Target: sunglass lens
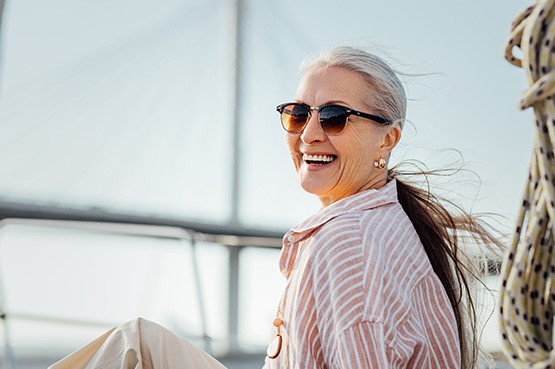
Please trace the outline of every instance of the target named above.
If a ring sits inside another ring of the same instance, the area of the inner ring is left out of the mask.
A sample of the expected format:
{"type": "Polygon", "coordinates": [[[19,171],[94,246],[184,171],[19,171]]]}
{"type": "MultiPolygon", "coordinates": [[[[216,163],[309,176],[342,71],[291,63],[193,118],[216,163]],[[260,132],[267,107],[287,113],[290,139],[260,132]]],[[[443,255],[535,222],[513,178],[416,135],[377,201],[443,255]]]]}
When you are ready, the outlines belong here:
{"type": "Polygon", "coordinates": [[[281,118],[282,124],[285,130],[291,133],[297,133],[301,132],[304,128],[309,119],[310,111],[305,107],[299,104],[291,104],[283,107],[281,114],[281,118]]]}
{"type": "Polygon", "coordinates": [[[325,106],[320,109],[319,114],[320,125],[324,131],[328,134],[333,135],[337,135],[341,133],[345,127],[347,120],[347,114],[345,110],[340,107],[336,106],[325,106]]]}

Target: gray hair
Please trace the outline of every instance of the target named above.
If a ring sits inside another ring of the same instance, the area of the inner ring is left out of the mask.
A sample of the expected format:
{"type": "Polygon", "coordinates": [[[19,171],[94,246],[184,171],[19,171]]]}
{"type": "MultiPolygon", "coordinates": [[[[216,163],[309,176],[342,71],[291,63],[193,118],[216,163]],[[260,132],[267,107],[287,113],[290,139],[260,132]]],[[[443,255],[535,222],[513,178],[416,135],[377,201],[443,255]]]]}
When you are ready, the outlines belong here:
{"type": "Polygon", "coordinates": [[[363,101],[371,108],[375,109],[377,113],[397,123],[402,128],[405,120],[407,100],[404,87],[397,75],[396,71],[386,62],[380,57],[357,48],[346,46],[340,46],[322,51],[313,57],[305,60],[301,66],[300,71],[302,77],[313,71],[321,68],[340,67],[358,73],[376,90],[377,94],[369,94],[363,97],[363,101]]]}

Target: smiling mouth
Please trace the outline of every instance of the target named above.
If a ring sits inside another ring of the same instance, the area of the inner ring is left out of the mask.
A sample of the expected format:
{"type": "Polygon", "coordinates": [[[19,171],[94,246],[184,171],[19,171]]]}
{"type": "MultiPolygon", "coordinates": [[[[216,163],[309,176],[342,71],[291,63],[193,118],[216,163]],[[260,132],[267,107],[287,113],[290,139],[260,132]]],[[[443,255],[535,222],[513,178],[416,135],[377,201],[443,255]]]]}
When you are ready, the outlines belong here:
{"type": "Polygon", "coordinates": [[[327,164],[335,160],[338,157],[335,155],[319,155],[303,154],[303,161],[309,164],[322,165],[327,164]]]}

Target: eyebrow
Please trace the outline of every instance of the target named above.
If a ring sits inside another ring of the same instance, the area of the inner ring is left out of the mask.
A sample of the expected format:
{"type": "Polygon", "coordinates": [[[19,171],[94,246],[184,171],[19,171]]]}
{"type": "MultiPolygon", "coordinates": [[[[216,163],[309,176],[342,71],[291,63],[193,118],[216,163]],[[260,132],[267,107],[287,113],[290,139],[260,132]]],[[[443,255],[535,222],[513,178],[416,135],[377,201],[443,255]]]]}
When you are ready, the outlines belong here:
{"type": "MultiPolygon", "coordinates": [[[[344,105],[347,107],[351,108],[351,104],[341,100],[330,100],[326,102],[320,105],[320,106],[332,104],[339,104],[344,105]]],[[[306,102],[299,99],[293,99],[294,102],[302,103],[307,105],[311,105],[306,103],[306,102]]]]}
{"type": "Polygon", "coordinates": [[[332,100],[326,103],[327,104],[338,104],[345,105],[349,107],[352,105],[344,101],[340,100],[332,100]]]}

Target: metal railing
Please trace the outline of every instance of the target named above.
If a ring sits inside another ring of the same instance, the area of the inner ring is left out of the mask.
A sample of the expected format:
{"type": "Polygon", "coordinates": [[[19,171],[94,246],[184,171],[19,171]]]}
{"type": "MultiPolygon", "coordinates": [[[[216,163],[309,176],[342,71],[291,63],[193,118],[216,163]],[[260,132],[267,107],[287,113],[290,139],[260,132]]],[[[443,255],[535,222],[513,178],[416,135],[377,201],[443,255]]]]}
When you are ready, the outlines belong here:
{"type": "MultiPolygon", "coordinates": [[[[0,202],[0,233],[7,225],[24,225],[98,232],[106,234],[136,236],[185,241],[191,246],[194,281],[201,321],[202,340],[207,351],[211,352],[211,338],[208,333],[204,294],[201,285],[201,280],[196,252],[197,242],[203,242],[219,244],[227,248],[229,256],[228,317],[227,337],[230,354],[240,352],[238,341],[240,252],[249,247],[280,249],[284,231],[255,229],[251,228],[182,221],[157,217],[121,214],[103,211],[98,209],[84,210],[24,204],[0,202]]],[[[37,321],[86,326],[106,327],[113,326],[113,322],[104,322],[75,319],[54,316],[25,314],[6,310],[2,281],[0,281],[0,317],[2,321],[5,344],[5,359],[8,368],[14,368],[14,356],[11,348],[9,326],[6,321],[14,318],[30,321],[37,321]]]]}

